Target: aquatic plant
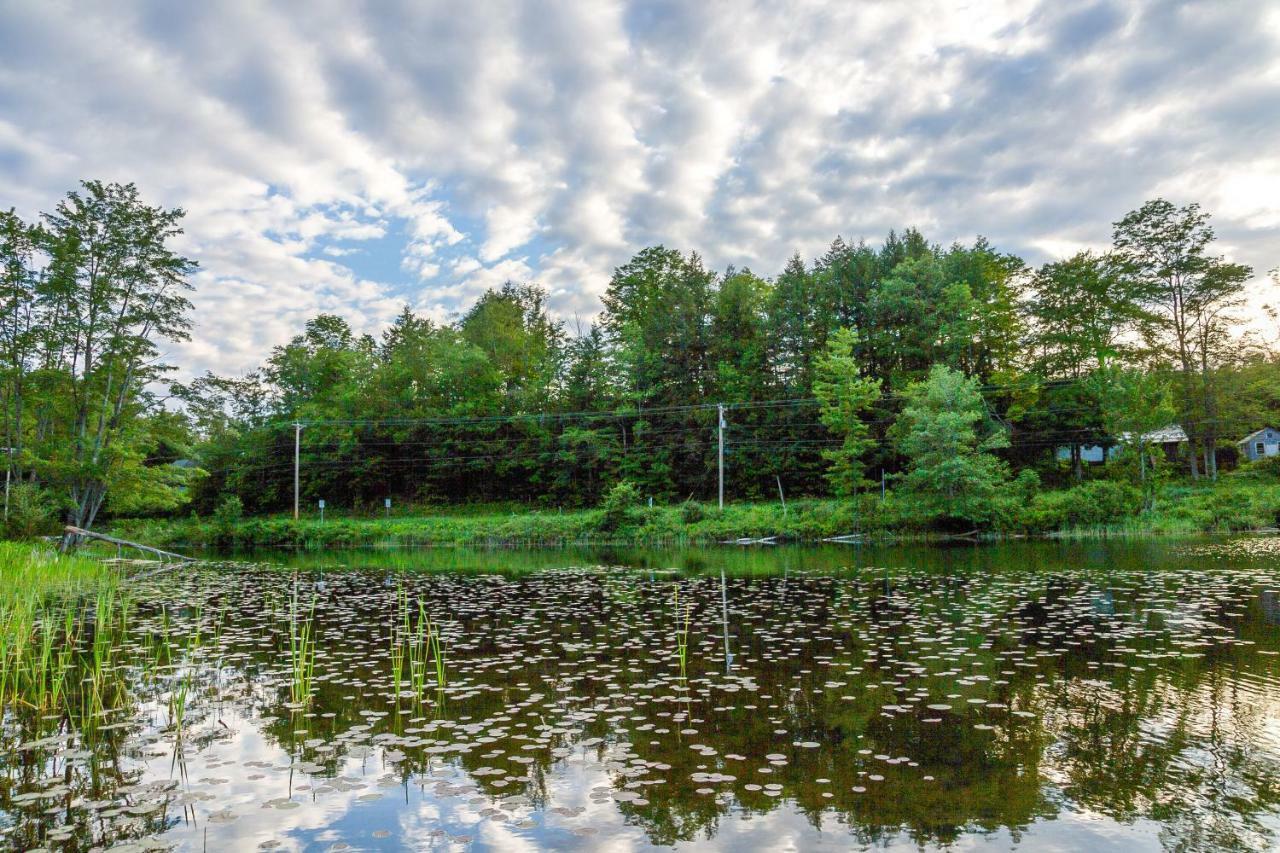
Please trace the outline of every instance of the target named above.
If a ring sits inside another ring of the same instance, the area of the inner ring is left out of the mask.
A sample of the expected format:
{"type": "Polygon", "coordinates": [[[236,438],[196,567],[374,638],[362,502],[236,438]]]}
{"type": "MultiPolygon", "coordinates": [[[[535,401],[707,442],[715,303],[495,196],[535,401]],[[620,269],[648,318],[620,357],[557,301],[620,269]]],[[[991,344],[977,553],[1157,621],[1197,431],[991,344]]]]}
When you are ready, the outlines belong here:
{"type": "Polygon", "coordinates": [[[390,646],[393,694],[399,698],[403,684],[404,667],[408,666],[409,688],[415,700],[420,703],[425,697],[429,676],[433,673],[437,690],[443,690],[447,683],[443,645],[438,625],[431,619],[423,602],[417,601],[416,621],[412,619],[407,592],[401,585],[397,590],[397,617],[392,627],[390,646]]]}
{"type": "Polygon", "coordinates": [[[675,631],[676,655],[679,661],[681,675],[685,675],[688,655],[688,640],[691,618],[691,605],[686,603],[682,618],[680,607],[679,585],[675,583],[673,600],[675,616],[675,631]]]}
{"type": "Polygon", "coordinates": [[[425,621],[425,653],[431,655],[436,678],[437,688],[442,690],[446,685],[445,663],[443,646],[438,626],[430,618],[421,602],[419,602],[419,623],[421,627],[425,621]]]}
{"type": "MultiPolygon", "coordinates": [[[[73,673],[78,647],[89,623],[100,613],[109,622],[115,615],[113,591],[117,579],[113,570],[99,561],[62,555],[34,546],[0,542],[0,717],[7,706],[46,711],[65,706],[68,690],[81,691],[80,673],[73,673]]],[[[90,687],[110,663],[102,647],[97,647],[91,660],[97,663],[89,672],[90,687]]]]}
{"type": "Polygon", "coordinates": [[[183,736],[190,685],[189,675],[185,671],[177,677],[176,683],[170,694],[168,705],[169,705],[170,723],[175,733],[175,738],[181,740],[183,736]]]}
{"type": "Polygon", "coordinates": [[[304,616],[299,606],[296,584],[290,602],[289,659],[291,675],[290,687],[292,703],[296,705],[305,705],[310,703],[313,683],[316,652],[316,643],[314,635],[314,622],[315,600],[314,594],[309,607],[304,616]]]}

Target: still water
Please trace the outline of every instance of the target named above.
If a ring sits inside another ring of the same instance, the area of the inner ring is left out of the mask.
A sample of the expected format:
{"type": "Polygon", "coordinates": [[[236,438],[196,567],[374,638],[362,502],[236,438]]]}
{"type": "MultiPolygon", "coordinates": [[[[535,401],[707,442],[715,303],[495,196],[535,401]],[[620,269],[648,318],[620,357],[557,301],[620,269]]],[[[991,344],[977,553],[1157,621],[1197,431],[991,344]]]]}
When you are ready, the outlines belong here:
{"type": "Polygon", "coordinates": [[[849,850],[1259,850],[1280,847],[1280,539],[1013,544],[953,547],[708,549],[680,551],[415,551],[274,555],[206,563],[131,583],[133,612],[115,640],[120,691],[93,720],[66,714],[10,714],[0,732],[0,849],[241,850],[849,850]]]}

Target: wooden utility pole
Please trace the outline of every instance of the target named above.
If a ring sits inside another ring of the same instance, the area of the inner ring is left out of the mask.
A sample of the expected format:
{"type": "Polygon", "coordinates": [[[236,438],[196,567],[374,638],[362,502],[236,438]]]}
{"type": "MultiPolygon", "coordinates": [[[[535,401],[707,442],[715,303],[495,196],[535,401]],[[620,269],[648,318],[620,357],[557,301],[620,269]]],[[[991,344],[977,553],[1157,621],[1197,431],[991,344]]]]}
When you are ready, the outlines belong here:
{"type": "Polygon", "coordinates": [[[723,403],[717,405],[718,415],[718,503],[719,509],[723,510],[724,504],[724,430],[725,426],[724,407],[723,403]]]}
{"type": "Polygon", "coordinates": [[[302,422],[295,422],[294,475],[294,491],[293,518],[295,522],[299,520],[300,484],[300,437],[302,426],[302,422]]]}
{"type": "Polygon", "coordinates": [[[6,449],[6,467],[4,493],[4,520],[7,522],[9,515],[10,490],[13,454],[16,450],[12,446],[6,449]]]}

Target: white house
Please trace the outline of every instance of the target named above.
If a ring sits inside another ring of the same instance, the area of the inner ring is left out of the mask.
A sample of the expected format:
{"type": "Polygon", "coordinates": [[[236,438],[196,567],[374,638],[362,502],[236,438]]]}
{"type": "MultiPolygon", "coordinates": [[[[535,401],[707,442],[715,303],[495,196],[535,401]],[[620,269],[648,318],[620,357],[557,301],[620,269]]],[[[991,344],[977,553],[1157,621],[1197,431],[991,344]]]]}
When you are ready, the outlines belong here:
{"type": "MultiPolygon", "coordinates": [[[[1142,436],[1145,445],[1158,445],[1170,460],[1176,458],[1179,447],[1189,441],[1181,425],[1173,424],[1147,433],[1142,436]]],[[[1100,464],[1107,460],[1109,449],[1100,445],[1087,445],[1080,448],[1081,462],[1100,464]]],[[[1069,461],[1071,457],[1071,448],[1063,446],[1056,449],[1055,457],[1060,461],[1069,461]]],[[[1127,443],[1130,437],[1130,433],[1122,433],[1119,437],[1120,443],[1127,443]]],[[[1276,441],[1280,441],[1280,432],[1276,432],[1276,441]]]]}

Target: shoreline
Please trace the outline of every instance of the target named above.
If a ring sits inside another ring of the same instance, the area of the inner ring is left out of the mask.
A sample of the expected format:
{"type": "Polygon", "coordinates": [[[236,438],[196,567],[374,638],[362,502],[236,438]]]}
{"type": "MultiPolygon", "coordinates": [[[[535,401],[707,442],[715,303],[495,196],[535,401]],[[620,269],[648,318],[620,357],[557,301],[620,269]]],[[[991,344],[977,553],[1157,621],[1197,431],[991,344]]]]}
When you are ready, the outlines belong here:
{"type": "MultiPolygon", "coordinates": [[[[1137,514],[1104,524],[1065,524],[1045,529],[972,529],[959,532],[912,528],[847,501],[813,500],[792,502],[785,513],[778,503],[733,503],[720,510],[695,503],[638,508],[610,529],[601,509],[493,511],[483,507],[446,507],[435,513],[426,508],[391,517],[359,516],[293,519],[289,517],[247,517],[235,520],[195,519],[117,519],[104,527],[114,534],[152,546],[182,551],[324,550],[468,547],[483,548],[651,547],[767,547],[771,545],[886,544],[913,543],[935,545],[1013,541],[1022,539],[1067,540],[1154,538],[1224,534],[1275,535],[1279,532],[1272,509],[1247,511],[1245,506],[1225,518],[1218,512],[1201,518],[1186,497],[1148,514],[1137,514]]],[[[1220,490],[1212,490],[1206,497],[1219,505],[1220,490]]],[[[1268,485],[1265,494],[1270,499],[1275,491],[1268,485]]]]}

